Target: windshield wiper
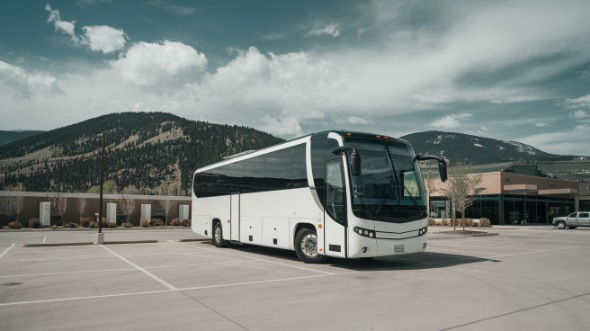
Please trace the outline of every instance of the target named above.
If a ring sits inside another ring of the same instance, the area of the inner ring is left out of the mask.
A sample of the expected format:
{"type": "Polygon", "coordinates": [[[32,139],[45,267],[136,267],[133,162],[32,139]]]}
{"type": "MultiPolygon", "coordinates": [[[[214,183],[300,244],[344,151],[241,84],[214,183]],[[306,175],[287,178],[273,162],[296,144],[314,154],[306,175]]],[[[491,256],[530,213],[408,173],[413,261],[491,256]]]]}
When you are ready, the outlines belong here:
{"type": "Polygon", "coordinates": [[[389,195],[393,190],[393,188],[395,184],[395,180],[392,178],[390,185],[386,191],[385,194],[385,196],[380,202],[372,211],[371,213],[374,215],[379,215],[384,204],[390,199],[389,195]]]}

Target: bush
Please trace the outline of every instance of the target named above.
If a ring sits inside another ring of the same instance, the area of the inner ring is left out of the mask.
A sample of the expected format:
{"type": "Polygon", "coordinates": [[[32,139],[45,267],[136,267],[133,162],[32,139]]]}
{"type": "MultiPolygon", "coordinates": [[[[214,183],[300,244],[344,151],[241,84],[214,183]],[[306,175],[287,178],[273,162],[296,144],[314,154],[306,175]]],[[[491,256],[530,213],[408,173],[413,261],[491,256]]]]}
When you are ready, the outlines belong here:
{"type": "MultiPolygon", "coordinates": [[[[110,228],[115,228],[117,227],[116,223],[109,223],[111,222],[107,223],[107,227],[110,228]]],[[[104,224],[103,222],[103,226],[104,228],[104,224]]]]}
{"type": "Polygon", "coordinates": [[[441,224],[443,226],[449,226],[450,223],[448,219],[442,219],[441,224]]]}
{"type": "Polygon", "coordinates": [[[88,228],[90,224],[93,220],[92,218],[88,217],[81,217],[80,220],[80,226],[85,227],[83,228],[88,228]]]}
{"type": "Polygon", "coordinates": [[[474,222],[473,219],[466,219],[466,221],[465,226],[468,227],[472,227],[474,226],[474,222]]]}
{"type": "Polygon", "coordinates": [[[126,228],[130,228],[134,227],[132,223],[128,222],[124,222],[126,223],[123,223],[120,225],[126,228]]]}
{"type": "Polygon", "coordinates": [[[172,226],[182,226],[182,221],[177,218],[176,218],[172,220],[170,224],[172,226]]]}
{"type": "Polygon", "coordinates": [[[480,226],[483,227],[491,227],[491,223],[490,219],[484,217],[480,219],[480,226]]]}
{"type": "Polygon", "coordinates": [[[64,224],[64,228],[78,228],[78,224],[73,222],[68,222],[64,224]]]}
{"type": "Polygon", "coordinates": [[[436,221],[432,218],[429,218],[428,221],[428,225],[431,226],[432,226],[436,225],[436,221]]]}
{"type": "Polygon", "coordinates": [[[161,219],[155,218],[150,221],[150,225],[153,226],[163,226],[164,224],[164,223],[161,219]]]}
{"type": "Polygon", "coordinates": [[[93,221],[90,221],[88,227],[91,228],[97,228],[99,227],[97,222],[93,221]]]}
{"type": "Polygon", "coordinates": [[[148,227],[150,226],[150,222],[148,220],[142,219],[140,221],[140,226],[146,228],[144,227],[148,227]]]}
{"type": "Polygon", "coordinates": [[[17,220],[13,221],[9,223],[8,222],[8,227],[12,229],[20,229],[22,227],[21,223],[17,220]]]}
{"type": "Polygon", "coordinates": [[[30,218],[29,221],[29,227],[32,228],[40,228],[41,226],[40,219],[38,218],[30,218]]]}
{"type": "Polygon", "coordinates": [[[191,225],[191,220],[189,219],[183,219],[182,222],[182,226],[186,227],[190,227],[191,225]]]}

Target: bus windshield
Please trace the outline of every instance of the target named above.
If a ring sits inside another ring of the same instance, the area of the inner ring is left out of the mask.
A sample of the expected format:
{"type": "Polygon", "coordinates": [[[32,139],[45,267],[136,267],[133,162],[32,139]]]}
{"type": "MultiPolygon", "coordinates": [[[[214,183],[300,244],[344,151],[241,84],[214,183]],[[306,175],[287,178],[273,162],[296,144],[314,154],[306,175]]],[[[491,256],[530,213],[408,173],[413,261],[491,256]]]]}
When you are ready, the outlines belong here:
{"type": "Polygon", "coordinates": [[[346,146],[354,147],[360,155],[362,161],[361,174],[357,176],[351,176],[351,186],[352,208],[355,215],[361,218],[396,223],[405,223],[426,217],[426,208],[423,181],[418,162],[414,160],[414,153],[410,146],[393,141],[388,141],[348,138],[345,143],[346,146]]]}

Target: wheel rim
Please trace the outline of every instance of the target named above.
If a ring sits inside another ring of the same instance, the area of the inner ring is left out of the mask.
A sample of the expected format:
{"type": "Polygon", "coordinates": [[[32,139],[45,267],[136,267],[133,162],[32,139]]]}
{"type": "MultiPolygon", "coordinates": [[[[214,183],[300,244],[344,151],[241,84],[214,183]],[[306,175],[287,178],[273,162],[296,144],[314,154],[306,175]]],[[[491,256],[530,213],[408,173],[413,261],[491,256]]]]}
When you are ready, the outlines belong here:
{"type": "Polygon", "coordinates": [[[220,226],[216,226],[214,236],[215,234],[215,240],[218,244],[221,243],[222,238],[221,240],[222,235],[221,228],[220,226]]]}
{"type": "Polygon", "coordinates": [[[308,235],[304,236],[300,243],[302,252],[308,256],[312,257],[317,255],[317,239],[315,235],[316,234],[306,234],[308,235]]]}

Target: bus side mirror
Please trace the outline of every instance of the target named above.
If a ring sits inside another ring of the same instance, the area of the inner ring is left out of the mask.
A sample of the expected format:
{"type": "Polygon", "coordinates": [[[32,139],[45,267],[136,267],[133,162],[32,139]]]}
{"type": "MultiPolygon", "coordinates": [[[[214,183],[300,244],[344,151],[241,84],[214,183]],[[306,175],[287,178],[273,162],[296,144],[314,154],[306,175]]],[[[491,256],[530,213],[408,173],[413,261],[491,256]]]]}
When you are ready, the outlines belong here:
{"type": "Polygon", "coordinates": [[[357,176],[361,175],[361,166],[362,164],[360,154],[353,147],[343,146],[341,147],[335,148],[332,152],[333,154],[340,155],[343,153],[348,153],[350,157],[351,167],[352,176],[357,176]]]}
{"type": "Polygon", "coordinates": [[[442,182],[445,182],[448,178],[447,168],[445,159],[443,157],[431,155],[416,155],[415,160],[423,161],[426,160],[436,160],[438,164],[439,175],[440,177],[442,182]]]}
{"type": "Polygon", "coordinates": [[[439,161],[438,164],[438,168],[440,177],[442,182],[444,182],[448,179],[448,175],[447,171],[446,162],[442,161],[439,161]]]}

